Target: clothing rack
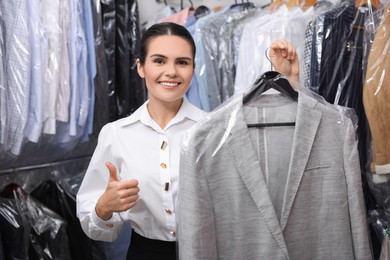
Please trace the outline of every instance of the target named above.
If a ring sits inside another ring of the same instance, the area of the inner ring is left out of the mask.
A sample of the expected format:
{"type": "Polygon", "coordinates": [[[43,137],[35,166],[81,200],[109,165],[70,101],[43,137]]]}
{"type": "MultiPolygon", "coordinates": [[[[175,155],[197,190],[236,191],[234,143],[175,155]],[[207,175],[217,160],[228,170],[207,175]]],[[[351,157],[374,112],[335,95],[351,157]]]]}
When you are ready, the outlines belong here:
{"type": "Polygon", "coordinates": [[[48,163],[44,163],[40,164],[26,166],[3,169],[0,170],[0,175],[3,174],[15,173],[17,172],[33,170],[41,169],[51,167],[61,166],[65,164],[81,162],[85,160],[90,160],[92,156],[82,156],[84,157],[80,157],[69,159],[56,161],[48,163]]]}

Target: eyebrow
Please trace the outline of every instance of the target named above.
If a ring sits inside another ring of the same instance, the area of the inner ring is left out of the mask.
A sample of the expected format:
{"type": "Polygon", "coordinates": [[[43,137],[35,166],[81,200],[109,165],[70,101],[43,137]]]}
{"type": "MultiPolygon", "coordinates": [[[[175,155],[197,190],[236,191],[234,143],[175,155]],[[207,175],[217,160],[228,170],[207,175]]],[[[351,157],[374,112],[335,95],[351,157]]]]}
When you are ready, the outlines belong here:
{"type": "MultiPolygon", "coordinates": [[[[154,54],[149,56],[152,58],[155,57],[168,58],[164,55],[160,54],[154,54]]],[[[187,60],[192,61],[192,59],[188,57],[179,57],[175,59],[178,60],[187,60]]]]}

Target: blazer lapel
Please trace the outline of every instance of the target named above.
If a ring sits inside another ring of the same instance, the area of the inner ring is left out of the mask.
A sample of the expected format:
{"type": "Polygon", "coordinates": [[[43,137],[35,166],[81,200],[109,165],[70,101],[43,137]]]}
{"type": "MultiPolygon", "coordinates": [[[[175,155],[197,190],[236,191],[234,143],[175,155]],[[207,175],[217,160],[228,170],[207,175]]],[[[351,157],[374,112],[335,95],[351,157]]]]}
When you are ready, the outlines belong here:
{"type": "Polygon", "coordinates": [[[280,223],[282,231],[284,229],[291,211],[292,205],[305,169],[313,144],[321,119],[322,113],[314,109],[317,103],[315,99],[311,98],[306,95],[299,92],[298,106],[295,129],[292,152],[290,163],[288,176],[280,223]]]}
{"type": "Polygon", "coordinates": [[[268,192],[268,190],[260,165],[258,158],[252,144],[244,117],[242,102],[242,98],[240,103],[235,107],[230,118],[226,131],[230,131],[230,135],[226,139],[226,146],[234,161],[240,175],[246,187],[258,209],[268,228],[283,251],[288,256],[287,248],[283,236],[281,228],[268,192]]]}

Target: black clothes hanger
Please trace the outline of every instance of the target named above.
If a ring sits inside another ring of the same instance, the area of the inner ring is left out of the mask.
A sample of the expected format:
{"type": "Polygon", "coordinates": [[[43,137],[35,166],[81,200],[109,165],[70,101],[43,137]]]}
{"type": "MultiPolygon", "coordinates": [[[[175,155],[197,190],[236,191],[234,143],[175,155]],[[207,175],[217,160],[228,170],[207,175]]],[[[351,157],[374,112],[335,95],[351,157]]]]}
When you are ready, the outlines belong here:
{"type": "Polygon", "coordinates": [[[247,1],[245,2],[242,0],[241,3],[238,3],[236,0],[234,5],[233,3],[230,7],[230,9],[239,7],[243,10],[248,10],[246,9],[254,8],[255,6],[255,4],[251,2],[247,1]]]}
{"type": "MultiPolygon", "coordinates": [[[[287,79],[281,74],[275,71],[268,71],[263,74],[257,79],[248,93],[244,96],[243,100],[243,104],[246,104],[266,91],[272,88],[278,91],[287,97],[294,101],[298,101],[298,92],[296,92],[287,79]]],[[[294,126],[296,122],[283,122],[279,123],[266,123],[248,124],[247,127],[258,127],[281,126],[294,126]]]]}
{"type": "Polygon", "coordinates": [[[209,14],[211,12],[209,8],[207,6],[203,5],[200,5],[202,6],[198,6],[195,10],[194,15],[195,16],[197,20],[198,19],[209,14]]]}

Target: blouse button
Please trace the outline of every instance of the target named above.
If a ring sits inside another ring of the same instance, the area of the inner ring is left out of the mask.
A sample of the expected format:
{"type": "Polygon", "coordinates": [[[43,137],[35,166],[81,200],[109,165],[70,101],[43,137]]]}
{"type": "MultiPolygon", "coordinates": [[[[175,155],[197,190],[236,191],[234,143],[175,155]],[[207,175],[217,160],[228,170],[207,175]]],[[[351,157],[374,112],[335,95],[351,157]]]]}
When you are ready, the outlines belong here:
{"type": "Polygon", "coordinates": [[[161,163],[160,166],[165,169],[167,168],[167,165],[165,163],[161,163]]]}
{"type": "Polygon", "coordinates": [[[166,141],[163,141],[160,148],[162,149],[160,150],[165,150],[168,144],[166,141]]]}
{"type": "Polygon", "coordinates": [[[174,238],[176,236],[176,232],[174,231],[169,231],[169,232],[174,238]]]}
{"type": "Polygon", "coordinates": [[[171,214],[172,212],[170,209],[166,208],[165,210],[167,214],[171,214]]]}

